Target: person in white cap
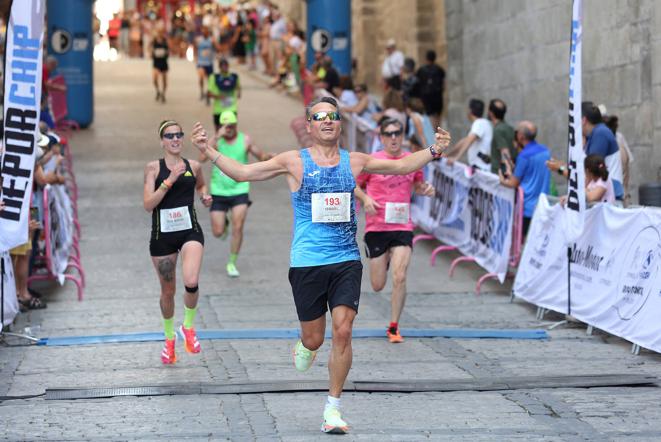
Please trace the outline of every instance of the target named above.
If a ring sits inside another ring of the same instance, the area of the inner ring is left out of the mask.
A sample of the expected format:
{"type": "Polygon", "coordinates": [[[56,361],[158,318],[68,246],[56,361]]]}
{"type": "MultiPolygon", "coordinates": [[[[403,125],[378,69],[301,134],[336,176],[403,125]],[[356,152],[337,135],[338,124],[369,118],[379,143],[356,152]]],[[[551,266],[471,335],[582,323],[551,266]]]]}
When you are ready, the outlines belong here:
{"type": "Polygon", "coordinates": [[[390,88],[400,90],[401,88],[401,74],[405,58],[403,53],[396,49],[396,41],[391,38],[386,43],[386,52],[387,54],[383,62],[381,71],[384,84],[386,89],[390,88]]]}

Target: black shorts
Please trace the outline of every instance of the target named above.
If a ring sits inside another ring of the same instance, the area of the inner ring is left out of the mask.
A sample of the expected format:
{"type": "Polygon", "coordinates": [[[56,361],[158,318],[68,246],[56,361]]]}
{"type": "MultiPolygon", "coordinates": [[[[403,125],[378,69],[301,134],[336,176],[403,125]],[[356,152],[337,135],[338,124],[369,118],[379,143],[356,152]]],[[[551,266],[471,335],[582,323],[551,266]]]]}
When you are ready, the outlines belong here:
{"type": "Polygon", "coordinates": [[[149,245],[150,255],[153,257],[165,256],[179,252],[185,243],[191,241],[196,241],[204,245],[204,236],[200,228],[199,230],[190,229],[182,232],[164,233],[160,233],[158,239],[156,239],[153,234],[149,245]]]}
{"type": "Polygon", "coordinates": [[[168,63],[166,60],[154,60],[153,63],[153,68],[161,72],[166,72],[169,70],[168,63]]]}
{"type": "Polygon", "coordinates": [[[213,65],[207,65],[209,66],[203,65],[197,65],[198,69],[203,69],[208,77],[209,76],[213,73],[213,65]]]}
{"type": "Polygon", "coordinates": [[[366,256],[369,258],[376,258],[382,255],[392,247],[399,246],[405,246],[412,247],[413,232],[409,231],[384,231],[382,232],[367,232],[364,237],[366,256]]]}
{"type": "Polygon", "coordinates": [[[212,195],[212,204],[209,211],[224,211],[226,212],[230,210],[234,207],[240,205],[245,204],[249,207],[252,203],[249,199],[249,193],[232,196],[220,196],[212,195]]]}
{"type": "Polygon", "coordinates": [[[289,272],[289,280],[291,285],[299,321],[311,321],[323,316],[329,309],[332,311],[336,306],[344,305],[358,311],[360,297],[362,274],[362,262],[354,260],[333,264],[305,267],[290,267],[289,272]]]}

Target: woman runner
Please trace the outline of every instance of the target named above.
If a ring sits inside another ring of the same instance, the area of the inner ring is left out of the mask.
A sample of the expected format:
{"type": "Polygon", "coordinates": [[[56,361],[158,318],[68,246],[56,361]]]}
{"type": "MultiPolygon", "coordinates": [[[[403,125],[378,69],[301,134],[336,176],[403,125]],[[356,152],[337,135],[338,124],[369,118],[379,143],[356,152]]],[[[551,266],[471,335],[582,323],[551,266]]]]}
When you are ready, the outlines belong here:
{"type": "Polygon", "coordinates": [[[197,161],[184,159],[181,155],[184,134],[180,125],[172,120],[165,120],[159,125],[158,132],[164,157],[146,164],[144,175],[144,209],[152,214],[152,226],[150,244],[150,253],[161,287],[160,306],[164,324],[165,344],[161,354],[161,359],[164,364],[176,363],[175,346],[174,316],[176,280],[175,276],[177,258],[181,252],[183,277],[185,290],[184,299],[184,321],[177,331],[184,340],[185,350],[190,353],[200,353],[200,346],[193,324],[196,313],[199,293],[198,282],[203,253],[204,237],[194,209],[194,196],[197,191],[203,204],[208,208],[211,204],[211,196],[207,193],[207,189],[200,165],[197,161]]]}

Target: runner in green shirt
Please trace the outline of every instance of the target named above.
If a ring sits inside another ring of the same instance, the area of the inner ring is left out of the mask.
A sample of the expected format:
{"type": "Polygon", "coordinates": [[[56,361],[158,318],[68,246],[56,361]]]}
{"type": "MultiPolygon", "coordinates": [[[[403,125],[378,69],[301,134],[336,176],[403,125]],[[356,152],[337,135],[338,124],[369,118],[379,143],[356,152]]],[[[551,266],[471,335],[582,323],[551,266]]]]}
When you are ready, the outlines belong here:
{"type": "Polygon", "coordinates": [[[238,100],[241,95],[241,89],[238,74],[229,71],[229,62],[224,58],[219,61],[220,72],[209,76],[208,85],[208,96],[213,99],[213,118],[216,131],[221,127],[220,118],[221,114],[226,111],[231,111],[238,116],[238,100]]]}
{"type": "MultiPolygon", "coordinates": [[[[218,168],[213,167],[211,172],[210,191],[212,202],[210,209],[210,216],[213,236],[223,239],[227,236],[230,220],[232,227],[230,250],[230,255],[226,268],[228,276],[237,278],[240,274],[236,267],[236,263],[243,239],[243,228],[248,208],[252,203],[249,198],[249,182],[237,182],[225,175],[218,168]]],[[[216,135],[216,146],[218,152],[243,164],[248,164],[248,153],[252,154],[255,158],[261,161],[270,159],[272,155],[264,152],[257,148],[248,135],[237,130],[238,117],[231,111],[224,111],[219,117],[220,126],[216,135]]],[[[206,156],[200,155],[200,161],[207,161],[206,156]]]]}

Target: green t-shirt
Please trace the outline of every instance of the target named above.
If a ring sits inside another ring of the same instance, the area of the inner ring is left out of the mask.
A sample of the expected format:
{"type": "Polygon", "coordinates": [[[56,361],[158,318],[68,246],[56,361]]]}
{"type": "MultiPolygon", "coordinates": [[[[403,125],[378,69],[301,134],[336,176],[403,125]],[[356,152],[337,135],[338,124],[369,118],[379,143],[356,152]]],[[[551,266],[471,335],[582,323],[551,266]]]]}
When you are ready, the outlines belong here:
{"type": "MultiPolygon", "coordinates": [[[[212,170],[210,182],[210,191],[211,195],[220,196],[234,196],[249,193],[249,182],[236,182],[214,166],[212,170]]],[[[248,164],[248,153],[245,143],[245,135],[240,131],[232,144],[228,144],[224,138],[219,138],[217,146],[217,150],[224,155],[235,160],[240,163],[244,164],[248,164]]]]}
{"type": "Polygon", "coordinates": [[[503,121],[501,121],[493,127],[493,135],[491,149],[491,169],[493,173],[497,174],[501,161],[501,148],[507,148],[513,161],[516,159],[516,152],[513,146],[514,134],[514,130],[510,125],[503,121]]]}
{"type": "Polygon", "coordinates": [[[239,79],[237,75],[233,73],[231,73],[224,77],[221,73],[210,75],[208,79],[208,91],[213,94],[217,94],[222,95],[220,99],[213,98],[213,113],[218,115],[225,111],[232,111],[237,114],[239,79]],[[234,82],[234,87],[230,90],[222,91],[218,86],[218,82],[224,82],[230,85],[234,82]]]}

